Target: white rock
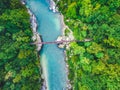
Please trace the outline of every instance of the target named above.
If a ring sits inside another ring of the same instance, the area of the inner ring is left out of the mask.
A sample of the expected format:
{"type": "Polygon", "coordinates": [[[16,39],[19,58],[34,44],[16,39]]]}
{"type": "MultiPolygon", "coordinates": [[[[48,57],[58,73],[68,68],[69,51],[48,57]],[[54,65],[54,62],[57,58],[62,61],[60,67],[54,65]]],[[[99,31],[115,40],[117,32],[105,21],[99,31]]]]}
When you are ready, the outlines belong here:
{"type": "Polygon", "coordinates": [[[66,46],[62,44],[59,44],[58,47],[60,48],[64,48],[66,46]]]}
{"type": "Polygon", "coordinates": [[[59,41],[63,40],[63,37],[62,36],[58,36],[57,40],[55,41],[59,41]]]}

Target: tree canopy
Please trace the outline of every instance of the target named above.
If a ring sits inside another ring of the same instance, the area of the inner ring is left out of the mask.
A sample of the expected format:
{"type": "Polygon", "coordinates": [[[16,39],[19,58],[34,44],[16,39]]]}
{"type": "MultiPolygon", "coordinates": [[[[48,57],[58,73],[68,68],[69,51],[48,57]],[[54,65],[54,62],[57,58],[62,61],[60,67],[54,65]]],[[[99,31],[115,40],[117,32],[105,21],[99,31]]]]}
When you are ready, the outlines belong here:
{"type": "Polygon", "coordinates": [[[27,9],[21,4],[20,0],[0,0],[0,90],[39,90],[40,88],[41,81],[40,72],[40,66],[39,59],[38,55],[36,51],[36,47],[32,45],[31,47],[30,42],[32,42],[32,31],[30,27],[30,17],[28,13],[27,14],[27,9]]]}
{"type": "Polygon", "coordinates": [[[119,90],[120,88],[120,73],[119,75],[120,69],[120,0],[96,0],[98,1],[92,0],[61,0],[59,1],[55,0],[59,9],[61,12],[65,17],[65,22],[73,32],[73,34],[76,40],[83,40],[87,38],[89,38],[93,40],[89,42],[87,42],[71,43],[70,48],[67,52],[69,68],[70,74],[69,73],[69,78],[73,87],[71,88],[74,90],[119,90]]]}

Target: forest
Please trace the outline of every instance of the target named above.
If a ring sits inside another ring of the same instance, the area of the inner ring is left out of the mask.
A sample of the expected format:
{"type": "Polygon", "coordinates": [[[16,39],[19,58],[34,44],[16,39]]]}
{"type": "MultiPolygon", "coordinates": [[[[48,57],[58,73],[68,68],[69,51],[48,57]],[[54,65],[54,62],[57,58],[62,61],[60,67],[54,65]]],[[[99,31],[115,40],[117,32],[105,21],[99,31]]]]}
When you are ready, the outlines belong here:
{"type": "Polygon", "coordinates": [[[74,42],[70,44],[70,48],[67,52],[68,60],[67,62],[69,66],[69,78],[71,82],[72,88],[72,90],[120,90],[120,0],[58,0],[54,0],[56,3],[59,10],[64,16],[65,22],[73,32],[73,34],[76,40],[92,39],[90,40],[92,41],[78,43],[74,42]]]}
{"type": "Polygon", "coordinates": [[[28,13],[27,14],[27,9],[21,4],[20,0],[0,0],[0,90],[39,90],[40,88],[41,77],[40,74],[40,64],[38,54],[36,50],[36,47],[32,45],[30,45],[30,42],[33,42],[31,38],[32,38],[33,34],[32,33],[30,21],[30,17],[28,13]]]}

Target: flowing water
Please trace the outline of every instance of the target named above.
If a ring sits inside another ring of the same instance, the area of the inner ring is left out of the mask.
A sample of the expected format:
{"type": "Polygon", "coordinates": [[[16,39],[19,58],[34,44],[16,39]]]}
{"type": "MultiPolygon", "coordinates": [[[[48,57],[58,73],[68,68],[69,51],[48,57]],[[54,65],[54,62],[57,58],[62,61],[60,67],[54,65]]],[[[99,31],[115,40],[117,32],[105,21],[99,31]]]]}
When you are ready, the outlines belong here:
{"type": "MultiPolygon", "coordinates": [[[[47,87],[47,90],[66,90],[67,82],[67,76],[66,71],[64,58],[64,54],[63,50],[59,49],[56,44],[48,44],[43,46],[41,52],[40,51],[41,62],[43,70],[43,74],[44,74],[47,87]]],[[[60,17],[59,13],[53,13],[53,12],[49,10],[49,2],[46,0],[26,0],[27,5],[31,10],[33,12],[37,19],[38,28],[37,30],[42,37],[43,41],[54,41],[56,40],[58,36],[62,34],[61,28],[62,28],[60,21],[60,17]]]]}

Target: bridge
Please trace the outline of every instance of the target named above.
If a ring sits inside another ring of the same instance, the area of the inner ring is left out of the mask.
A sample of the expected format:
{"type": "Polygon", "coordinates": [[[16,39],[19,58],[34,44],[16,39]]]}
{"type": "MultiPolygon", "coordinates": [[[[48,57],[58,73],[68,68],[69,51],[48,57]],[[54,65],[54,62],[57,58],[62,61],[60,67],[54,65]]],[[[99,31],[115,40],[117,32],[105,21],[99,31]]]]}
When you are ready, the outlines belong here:
{"type": "Polygon", "coordinates": [[[57,41],[45,42],[38,42],[30,43],[31,45],[40,44],[60,44],[66,42],[88,42],[92,40],[90,39],[86,39],[81,41],[79,40],[67,40],[69,41],[65,40],[57,41]]]}

